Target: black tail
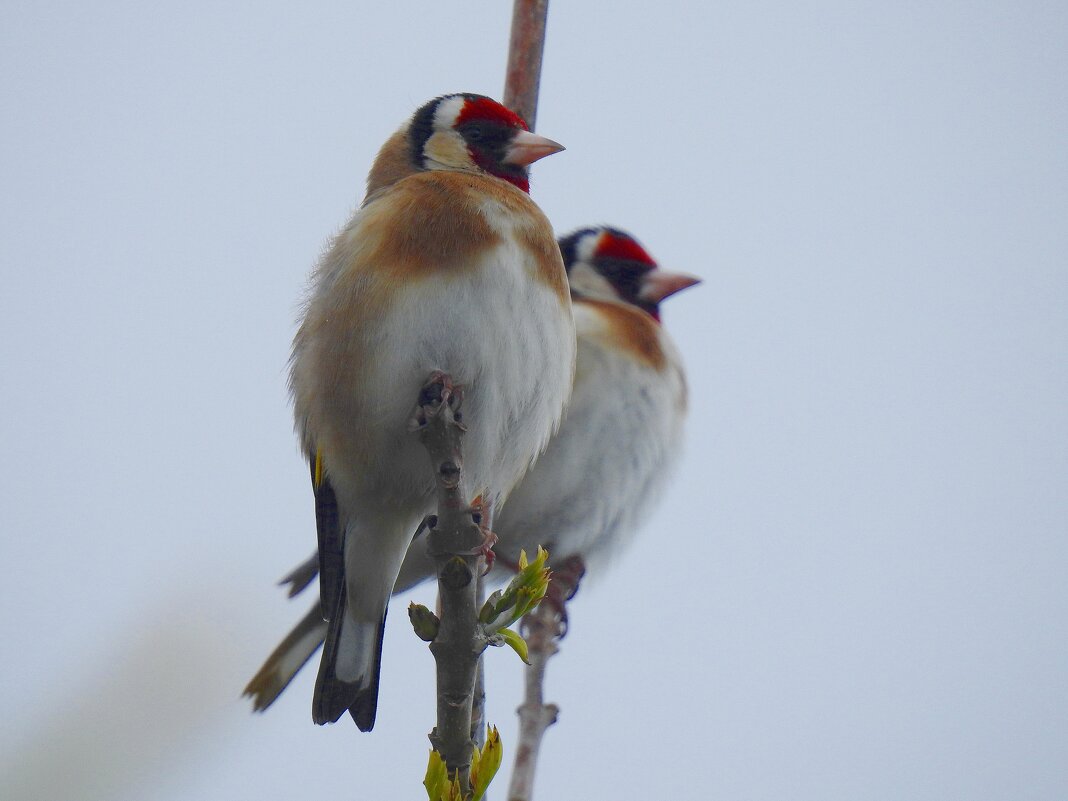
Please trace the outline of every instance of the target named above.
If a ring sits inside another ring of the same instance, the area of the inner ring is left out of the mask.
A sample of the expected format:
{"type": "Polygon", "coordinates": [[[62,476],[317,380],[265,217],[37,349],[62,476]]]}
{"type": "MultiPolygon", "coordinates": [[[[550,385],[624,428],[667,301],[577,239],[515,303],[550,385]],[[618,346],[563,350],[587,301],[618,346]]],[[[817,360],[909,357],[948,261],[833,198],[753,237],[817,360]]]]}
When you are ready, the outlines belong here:
{"type": "MultiPolygon", "coordinates": [[[[382,646],[385,622],[385,612],[374,634],[372,662],[370,669],[353,682],[338,679],[336,672],[339,646],[343,627],[346,623],[345,593],[341,592],[331,619],[313,697],[313,721],[319,725],[335,722],[348,710],[359,729],[367,733],[373,728],[376,717],[382,646]]],[[[347,626],[372,626],[348,620],[347,626]]]]}

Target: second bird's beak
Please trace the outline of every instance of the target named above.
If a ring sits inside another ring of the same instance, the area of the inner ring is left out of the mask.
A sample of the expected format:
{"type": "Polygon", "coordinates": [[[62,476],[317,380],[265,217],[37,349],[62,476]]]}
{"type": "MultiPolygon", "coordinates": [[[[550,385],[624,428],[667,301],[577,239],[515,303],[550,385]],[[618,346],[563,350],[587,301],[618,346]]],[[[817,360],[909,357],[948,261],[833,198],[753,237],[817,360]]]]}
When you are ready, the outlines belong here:
{"type": "Polygon", "coordinates": [[[687,274],[666,272],[656,268],[645,275],[641,288],[638,293],[639,299],[645,302],[657,304],[666,298],[682,290],[700,283],[701,279],[687,274]]]}
{"type": "Polygon", "coordinates": [[[565,150],[564,146],[552,140],[527,131],[519,131],[513,138],[503,159],[503,163],[519,166],[526,166],[544,157],[565,150]]]}

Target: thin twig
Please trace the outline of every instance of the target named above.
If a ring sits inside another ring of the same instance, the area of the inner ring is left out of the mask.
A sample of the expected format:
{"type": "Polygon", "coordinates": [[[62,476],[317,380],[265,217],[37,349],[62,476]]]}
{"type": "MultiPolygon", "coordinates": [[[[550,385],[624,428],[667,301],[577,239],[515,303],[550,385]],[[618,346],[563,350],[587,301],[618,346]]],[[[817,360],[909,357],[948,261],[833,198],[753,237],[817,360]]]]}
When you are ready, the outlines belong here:
{"type": "Polygon", "coordinates": [[[465,428],[459,420],[459,409],[462,398],[461,388],[453,386],[448,375],[433,374],[421,392],[412,425],[429,454],[437,481],[438,515],[429,519],[428,549],[437,561],[439,596],[441,609],[440,624],[430,648],[435,658],[437,673],[437,724],[429,736],[434,749],[440,753],[450,774],[458,772],[462,790],[468,792],[473,740],[471,736],[472,699],[478,660],[487,643],[478,624],[478,607],[476,603],[476,577],[482,570],[485,537],[476,520],[462,481],[462,445],[465,428]]]}
{"type": "Polygon", "coordinates": [[[567,631],[567,619],[566,603],[576,592],[586,568],[581,558],[574,556],[564,560],[560,567],[553,571],[548,594],[539,606],[522,620],[522,628],[528,647],[529,664],[525,673],[525,701],[517,710],[520,722],[519,737],[508,796],[509,801],[531,801],[540,745],[546,730],[556,722],[560,709],[554,704],[545,704],[543,687],[548,660],[559,651],[558,643],[567,631]]]}
{"type": "MultiPolygon", "coordinates": [[[[481,654],[477,664],[475,681],[473,691],[473,697],[471,723],[471,737],[473,741],[480,749],[484,748],[486,732],[485,703],[486,699],[485,684],[485,654],[481,654]]],[[[475,601],[480,609],[485,599],[479,595],[475,601]]]]}
{"type": "MultiPolygon", "coordinates": [[[[526,673],[525,701],[519,708],[520,732],[509,790],[509,801],[527,801],[531,798],[539,748],[544,732],[557,719],[558,707],[544,703],[543,688],[546,663],[557,650],[556,639],[562,634],[565,616],[562,605],[556,610],[552,603],[543,603],[523,619],[530,663],[526,673]]],[[[504,95],[504,104],[524,118],[531,130],[535,130],[547,15],[548,0],[514,0],[504,95]]],[[[567,598],[574,592],[574,586],[560,597],[567,598]]]]}
{"type": "Polygon", "coordinates": [[[545,730],[556,722],[559,710],[555,704],[545,704],[543,690],[545,671],[548,659],[557,652],[556,635],[558,630],[557,615],[548,604],[542,604],[524,619],[525,638],[528,646],[529,664],[525,672],[525,696],[523,704],[517,710],[519,718],[519,738],[509,788],[508,801],[528,801],[532,798],[534,779],[540,746],[545,730]]]}
{"type": "Polygon", "coordinates": [[[545,36],[548,0],[514,0],[513,13],[504,96],[504,104],[522,117],[533,131],[535,127],[545,36]]]}
{"type": "MultiPolygon", "coordinates": [[[[474,742],[480,750],[485,747],[487,729],[486,712],[485,668],[485,652],[479,656],[477,667],[473,695],[471,722],[471,735],[474,742]]],[[[484,497],[479,500],[482,515],[481,526],[484,531],[492,531],[493,511],[492,503],[484,497]]],[[[485,579],[486,571],[484,570],[478,573],[475,598],[476,609],[481,610],[486,600],[486,583],[485,579]]],[[[495,535],[489,535],[495,540],[495,535]]]]}
{"type": "MultiPolygon", "coordinates": [[[[485,711],[486,701],[485,678],[485,652],[479,656],[477,664],[472,703],[471,726],[471,735],[472,739],[479,749],[484,748],[487,724],[485,711]]],[[[476,596],[475,601],[477,609],[481,610],[486,599],[484,574],[480,572],[477,578],[476,596]]],[[[484,519],[482,524],[487,525],[488,521],[484,519]]]]}

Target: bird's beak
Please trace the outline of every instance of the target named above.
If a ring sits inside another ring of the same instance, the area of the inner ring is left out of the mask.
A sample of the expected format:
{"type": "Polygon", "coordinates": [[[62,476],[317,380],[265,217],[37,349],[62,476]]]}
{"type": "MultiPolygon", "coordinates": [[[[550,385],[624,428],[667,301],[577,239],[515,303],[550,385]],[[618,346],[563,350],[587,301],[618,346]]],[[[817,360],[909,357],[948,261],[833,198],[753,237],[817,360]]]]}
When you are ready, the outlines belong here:
{"type": "Polygon", "coordinates": [[[526,166],[542,158],[566,149],[562,145],[554,141],[527,131],[519,131],[513,138],[503,159],[503,163],[518,166],[526,166]]]}
{"type": "Polygon", "coordinates": [[[700,283],[701,279],[687,274],[666,272],[656,268],[645,275],[637,297],[642,301],[657,304],[666,298],[682,290],[700,283]]]}

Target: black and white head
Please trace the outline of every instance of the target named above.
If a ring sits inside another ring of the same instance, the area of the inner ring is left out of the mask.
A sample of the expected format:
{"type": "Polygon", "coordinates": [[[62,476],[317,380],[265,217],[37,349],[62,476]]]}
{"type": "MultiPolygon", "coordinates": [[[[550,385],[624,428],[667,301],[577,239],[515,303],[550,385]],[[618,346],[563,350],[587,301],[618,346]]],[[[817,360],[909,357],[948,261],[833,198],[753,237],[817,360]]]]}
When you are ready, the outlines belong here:
{"type": "Polygon", "coordinates": [[[595,226],[578,230],[560,239],[559,243],[573,295],[588,299],[621,301],[640,308],[659,321],[659,304],[666,298],[701,281],[696,277],[680,273],[670,273],[660,269],[655,261],[635,238],[627,232],[607,226],[595,226]]]}
{"type": "Polygon", "coordinates": [[[563,150],[563,146],[549,139],[531,133],[523,119],[500,103],[482,95],[466,93],[456,93],[435,98],[414,113],[408,129],[409,152],[413,165],[419,170],[449,170],[487,173],[508,182],[529,193],[528,165],[544,157],[563,150]]]}

